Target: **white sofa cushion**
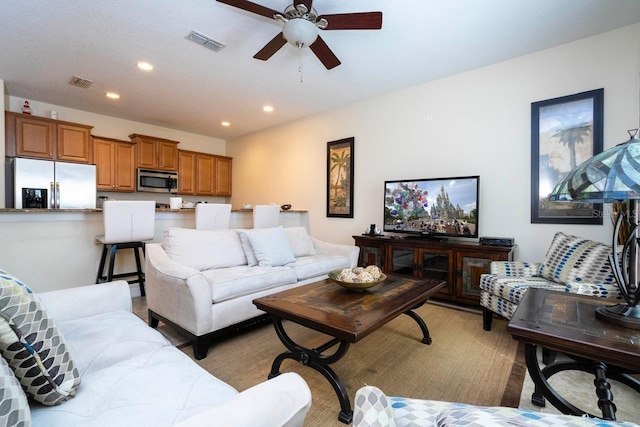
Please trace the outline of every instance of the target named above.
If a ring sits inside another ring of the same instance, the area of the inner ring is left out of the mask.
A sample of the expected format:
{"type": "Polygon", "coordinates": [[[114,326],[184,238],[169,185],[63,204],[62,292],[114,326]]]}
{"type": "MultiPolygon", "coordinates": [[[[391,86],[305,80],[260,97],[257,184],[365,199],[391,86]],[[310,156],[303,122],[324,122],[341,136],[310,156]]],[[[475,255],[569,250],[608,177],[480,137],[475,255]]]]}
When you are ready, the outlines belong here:
{"type": "Polygon", "coordinates": [[[350,264],[348,258],[338,255],[312,255],[312,256],[298,257],[294,263],[287,264],[287,267],[292,268],[296,273],[298,280],[304,280],[313,277],[325,275],[334,270],[344,268],[349,268],[350,264]]]}
{"type": "Polygon", "coordinates": [[[217,268],[229,267],[248,264],[238,234],[232,230],[201,230],[178,228],[169,228],[164,231],[163,242],[163,248],[171,259],[179,263],[201,271],[217,268]]]}
{"type": "Polygon", "coordinates": [[[247,233],[248,230],[244,229],[237,229],[236,232],[238,233],[245,256],[247,260],[247,263],[250,267],[258,265],[258,262],[256,258],[248,238],[247,233]]]}
{"type": "Polygon", "coordinates": [[[143,320],[129,312],[121,310],[58,323],[58,327],[67,340],[69,349],[81,377],[100,370],[136,355],[171,345],[164,337],[155,330],[149,327],[143,320]]]}
{"type": "Polygon", "coordinates": [[[174,347],[168,346],[144,353],[86,375],[75,397],[61,405],[54,407],[32,405],[32,414],[33,425],[66,426],[143,426],[166,427],[171,426],[236,396],[238,393],[234,388],[211,375],[174,347]]]}
{"type": "Polygon", "coordinates": [[[202,272],[202,273],[211,285],[213,303],[218,303],[227,300],[277,287],[283,285],[295,283],[297,280],[296,273],[293,269],[286,267],[257,267],[240,266],[223,269],[215,269],[202,272]]]}
{"type": "Polygon", "coordinates": [[[270,266],[280,266],[296,261],[288,240],[282,226],[271,228],[248,230],[245,233],[251,245],[259,266],[267,267],[270,266]]]}
{"type": "Polygon", "coordinates": [[[305,227],[288,227],[283,229],[289,242],[294,257],[299,258],[297,257],[316,255],[316,250],[314,244],[305,227]]]}

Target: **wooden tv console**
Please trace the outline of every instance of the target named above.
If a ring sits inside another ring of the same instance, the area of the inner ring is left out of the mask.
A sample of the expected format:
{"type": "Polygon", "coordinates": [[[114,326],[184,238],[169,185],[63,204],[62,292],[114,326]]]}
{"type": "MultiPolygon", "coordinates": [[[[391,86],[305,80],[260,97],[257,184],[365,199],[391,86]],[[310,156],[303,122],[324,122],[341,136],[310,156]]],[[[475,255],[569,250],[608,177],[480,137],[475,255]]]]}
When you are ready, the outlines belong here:
{"type": "Polygon", "coordinates": [[[360,247],[359,266],[378,265],[385,274],[395,274],[407,277],[422,279],[437,279],[446,281],[447,285],[436,294],[434,298],[453,302],[478,306],[480,293],[479,284],[481,274],[488,273],[491,261],[512,261],[515,246],[509,247],[482,245],[476,242],[443,241],[415,238],[408,238],[384,236],[363,236],[353,236],[356,245],[360,247]]]}

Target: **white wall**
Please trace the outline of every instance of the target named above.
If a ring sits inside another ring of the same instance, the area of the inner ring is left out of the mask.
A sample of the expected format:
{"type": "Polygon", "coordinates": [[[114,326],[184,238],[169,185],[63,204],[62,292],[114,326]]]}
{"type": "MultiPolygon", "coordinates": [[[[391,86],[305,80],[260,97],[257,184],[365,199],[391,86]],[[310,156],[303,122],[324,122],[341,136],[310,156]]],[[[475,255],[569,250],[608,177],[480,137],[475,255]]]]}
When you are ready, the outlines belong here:
{"type": "Polygon", "coordinates": [[[291,203],[294,209],[309,209],[311,234],[330,241],[353,244],[352,235],[362,233],[370,223],[382,224],[383,218],[383,181],[390,179],[410,179],[470,175],[481,175],[480,211],[480,235],[515,237],[517,245],[516,259],[536,261],[542,259],[555,232],[559,230],[609,243],[612,227],[607,217],[602,226],[586,225],[530,224],[531,153],[530,116],[532,102],[553,98],[599,88],[605,88],[604,139],[605,149],[628,139],[626,129],[638,127],[638,88],[640,24],[628,27],[519,58],[425,84],[226,142],[227,152],[234,160],[232,204],[291,203]],[[326,142],[355,136],[355,194],[354,219],[326,218],[326,142]]]}

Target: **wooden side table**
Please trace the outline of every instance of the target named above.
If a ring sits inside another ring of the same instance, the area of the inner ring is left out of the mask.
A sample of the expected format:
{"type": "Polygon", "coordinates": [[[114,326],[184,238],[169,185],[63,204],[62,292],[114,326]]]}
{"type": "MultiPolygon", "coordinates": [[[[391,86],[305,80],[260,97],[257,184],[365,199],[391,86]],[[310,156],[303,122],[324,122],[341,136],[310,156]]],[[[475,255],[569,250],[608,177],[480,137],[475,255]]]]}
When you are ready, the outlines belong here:
{"type": "Polygon", "coordinates": [[[508,330],[516,340],[524,342],[527,368],[536,387],[531,402],[539,406],[544,406],[545,398],[555,407],[565,414],[595,416],[575,407],[556,392],[547,381],[552,375],[565,370],[578,370],[593,373],[598,405],[605,420],[615,420],[616,408],[607,378],[614,379],[640,392],[640,382],[628,374],[640,373],[640,331],[626,328],[599,320],[595,315],[595,309],[600,306],[611,305],[611,301],[596,297],[531,288],[522,300],[508,325],[508,330]],[[565,354],[574,360],[567,362],[552,362],[541,370],[537,356],[537,347],[565,354]]]}

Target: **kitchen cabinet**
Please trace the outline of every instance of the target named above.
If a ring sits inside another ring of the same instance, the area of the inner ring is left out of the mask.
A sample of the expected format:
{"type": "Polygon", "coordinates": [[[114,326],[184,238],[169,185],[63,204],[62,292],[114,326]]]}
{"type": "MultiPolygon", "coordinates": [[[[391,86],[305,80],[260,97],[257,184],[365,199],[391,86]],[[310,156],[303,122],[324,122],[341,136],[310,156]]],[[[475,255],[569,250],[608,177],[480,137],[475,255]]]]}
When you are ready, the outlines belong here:
{"type": "Polygon", "coordinates": [[[232,158],[210,154],[183,150],[178,150],[179,163],[178,176],[179,194],[209,196],[227,197],[231,196],[231,162],[232,158]]]}
{"type": "Polygon", "coordinates": [[[215,157],[211,155],[203,153],[196,153],[195,159],[196,165],[195,183],[196,185],[196,195],[215,196],[215,180],[216,166],[215,157]]]}
{"type": "Polygon", "coordinates": [[[98,190],[109,191],[132,192],[136,191],[135,146],[132,142],[94,136],[93,143],[94,161],[96,165],[96,185],[98,190]]]}
{"type": "Polygon", "coordinates": [[[215,195],[222,197],[230,197],[232,194],[232,157],[215,156],[215,195]]]}
{"type": "Polygon", "coordinates": [[[5,123],[6,157],[22,157],[90,164],[93,158],[90,134],[92,126],[67,122],[10,112],[5,112],[5,123]]]}
{"type": "Polygon", "coordinates": [[[479,284],[481,274],[488,273],[491,261],[512,261],[515,247],[508,247],[481,245],[475,242],[442,241],[414,238],[391,238],[387,236],[353,236],[356,245],[360,247],[359,266],[375,264],[382,268],[384,274],[392,274],[421,279],[431,278],[446,281],[447,285],[436,294],[436,298],[463,304],[479,306],[479,284]]]}
{"type": "Polygon", "coordinates": [[[128,136],[136,145],[137,163],[137,167],[146,169],[178,171],[178,151],[177,146],[179,142],[156,137],[137,134],[133,134],[128,136]]]}
{"type": "Polygon", "coordinates": [[[197,153],[183,150],[178,150],[178,194],[189,195],[195,195],[195,173],[196,169],[195,156],[197,153]]]}

